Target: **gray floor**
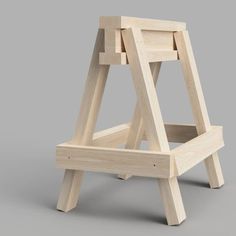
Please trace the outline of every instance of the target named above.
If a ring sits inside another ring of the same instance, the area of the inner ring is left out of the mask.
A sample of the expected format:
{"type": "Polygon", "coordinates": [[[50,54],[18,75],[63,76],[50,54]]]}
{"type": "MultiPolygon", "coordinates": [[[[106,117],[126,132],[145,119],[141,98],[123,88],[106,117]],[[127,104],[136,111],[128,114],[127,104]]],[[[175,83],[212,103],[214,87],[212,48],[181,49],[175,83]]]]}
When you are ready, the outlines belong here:
{"type": "Polygon", "coordinates": [[[233,173],[225,170],[226,184],[222,189],[211,190],[208,186],[204,166],[200,165],[180,178],[180,185],[188,219],[181,226],[167,226],[159,193],[158,185],[155,179],[148,178],[134,177],[127,181],[118,180],[114,175],[91,173],[86,173],[83,182],[79,206],[74,210],[68,213],[59,212],[55,210],[59,187],[63,171],[54,168],[53,153],[42,153],[37,157],[32,152],[18,158],[7,156],[2,160],[0,174],[1,193],[0,197],[1,209],[0,214],[1,224],[0,231],[5,232],[5,235],[15,235],[19,233],[23,235],[73,235],[77,234],[84,235],[157,235],[161,233],[167,235],[207,235],[221,235],[227,231],[227,235],[236,235],[234,222],[236,215],[235,211],[236,187],[233,177],[233,173]]]}

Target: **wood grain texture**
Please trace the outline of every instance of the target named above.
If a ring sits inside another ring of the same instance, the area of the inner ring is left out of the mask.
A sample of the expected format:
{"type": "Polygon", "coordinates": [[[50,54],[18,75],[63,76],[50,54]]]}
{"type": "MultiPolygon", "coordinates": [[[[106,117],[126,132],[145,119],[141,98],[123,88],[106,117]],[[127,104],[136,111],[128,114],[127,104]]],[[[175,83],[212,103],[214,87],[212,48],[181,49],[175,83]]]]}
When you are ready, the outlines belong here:
{"type": "MultiPolygon", "coordinates": [[[[132,120],[128,135],[127,140],[127,142],[125,148],[128,149],[138,149],[144,137],[144,129],[143,122],[142,118],[141,113],[138,102],[137,101],[135,108],[135,109],[132,120]]],[[[153,78],[154,84],[156,84],[160,70],[161,66],[161,65],[160,61],[159,63],[151,63],[150,66],[153,78]]],[[[128,180],[127,179],[132,176],[129,174],[121,175],[121,173],[118,177],[124,180],[128,180]]]]}
{"type": "Polygon", "coordinates": [[[58,167],[67,169],[93,171],[109,173],[127,173],[139,176],[166,178],[172,177],[174,173],[174,159],[171,157],[169,152],[161,152],[148,151],[136,150],[120,149],[95,147],[91,146],[81,146],[64,143],[57,146],[57,157],[56,162],[58,167]]]}
{"type": "MultiPolygon", "coordinates": [[[[133,79],[138,99],[138,102],[144,124],[146,135],[150,144],[149,148],[152,150],[157,150],[162,152],[169,151],[169,146],[162,117],[154,83],[144,47],[144,42],[142,36],[141,30],[136,28],[130,28],[122,31],[122,35],[130,66],[133,79]]],[[[160,189],[164,204],[167,220],[169,225],[173,225],[180,224],[186,217],[177,179],[174,177],[171,179],[166,179],[163,181],[159,181],[160,189]]]]}
{"type": "Polygon", "coordinates": [[[165,211],[168,225],[178,225],[182,223],[186,218],[186,214],[185,212],[183,203],[177,179],[176,177],[172,177],[174,178],[164,179],[159,179],[158,184],[159,182],[160,191],[163,203],[164,203],[165,211]]]}
{"type": "MultiPolygon", "coordinates": [[[[178,52],[181,63],[188,92],[190,100],[194,118],[196,125],[197,131],[199,135],[203,133],[208,131],[211,127],[206,106],[201,86],[196,64],[189,36],[187,31],[183,31],[174,33],[174,37],[178,52]]],[[[214,153],[205,160],[205,164],[207,171],[209,179],[209,183],[211,188],[219,188],[224,184],[224,180],[221,168],[219,161],[218,154],[214,153]]]]}
{"type": "Polygon", "coordinates": [[[150,143],[150,150],[156,150],[169,151],[169,147],[167,137],[166,135],[159,105],[151,71],[146,55],[144,48],[144,43],[142,38],[141,29],[128,29],[123,31],[122,30],[122,35],[130,66],[135,88],[137,95],[139,107],[141,111],[142,116],[144,123],[147,138],[150,143]]]}
{"type": "Polygon", "coordinates": [[[185,30],[186,26],[187,25],[183,22],[169,21],[164,20],[150,19],[133,17],[121,16],[101,16],[99,20],[99,27],[104,29],[105,28],[125,29],[128,28],[138,28],[146,30],[167,31],[176,31],[185,30]]]}
{"type": "MultiPolygon", "coordinates": [[[[96,121],[104,89],[109,69],[109,66],[105,65],[99,65],[99,52],[104,49],[104,31],[100,29],[98,32],[93,54],[89,70],[84,93],[81,104],[80,109],[79,119],[78,119],[76,131],[71,143],[75,144],[86,145],[90,144],[92,141],[93,134],[96,121]]],[[[76,206],[78,199],[80,188],[81,180],[83,172],[80,170],[66,170],[64,175],[64,179],[62,185],[58,202],[57,209],[63,211],[68,211],[76,206]]]]}
{"type": "Polygon", "coordinates": [[[216,126],[215,126],[205,133],[183,144],[176,148],[171,151],[175,159],[177,172],[177,176],[182,174],[206,158],[213,153],[214,153],[224,146],[222,127],[216,126]]]}

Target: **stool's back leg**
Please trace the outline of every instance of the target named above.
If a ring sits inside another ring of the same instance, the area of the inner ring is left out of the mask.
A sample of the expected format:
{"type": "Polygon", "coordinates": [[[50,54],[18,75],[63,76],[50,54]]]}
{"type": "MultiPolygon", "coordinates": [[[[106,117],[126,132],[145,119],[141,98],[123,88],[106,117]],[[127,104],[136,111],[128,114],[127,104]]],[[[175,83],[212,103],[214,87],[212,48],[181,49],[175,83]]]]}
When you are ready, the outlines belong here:
{"type": "MultiPolygon", "coordinates": [[[[127,29],[122,32],[122,35],[130,66],[135,87],[138,99],[139,107],[143,120],[145,129],[145,133],[150,144],[150,149],[164,151],[169,151],[169,146],[162,118],[159,104],[149,64],[145,52],[141,29],[127,29]]],[[[178,183],[176,177],[163,181],[159,180],[161,194],[162,196],[166,213],[168,224],[173,225],[179,224],[186,218],[178,183]]]]}
{"type": "MultiPolygon", "coordinates": [[[[99,110],[104,90],[109,69],[109,65],[99,65],[99,52],[103,51],[104,45],[104,32],[100,29],[98,32],[93,54],[86,82],[85,89],[80,108],[80,112],[78,120],[75,134],[71,142],[74,144],[83,145],[87,145],[91,144],[92,138],[96,123],[97,117],[99,110]]],[[[64,179],[62,185],[57,206],[57,209],[63,211],[68,211],[75,207],[77,203],[79,194],[82,175],[84,171],[76,170],[66,170],[64,175],[64,179]]]]}
{"type": "MultiPolygon", "coordinates": [[[[140,145],[144,135],[144,129],[143,122],[141,114],[138,103],[136,103],[135,109],[131,123],[131,125],[129,131],[125,148],[128,149],[137,149],[140,145]]],[[[154,82],[155,85],[157,82],[158,77],[161,65],[161,62],[154,62],[156,63],[151,63],[150,67],[151,69],[154,82]]],[[[126,180],[132,176],[129,174],[118,175],[119,178],[126,180]]]]}
{"type": "MultiPolygon", "coordinates": [[[[196,64],[193,53],[189,36],[187,31],[174,32],[174,36],[179,56],[183,70],[185,81],[189,95],[192,109],[196,125],[197,131],[199,135],[209,130],[211,127],[206,106],[201,86],[196,64]]],[[[224,181],[221,168],[219,161],[218,154],[214,153],[206,159],[205,158],[205,163],[208,174],[210,186],[212,188],[217,188],[223,185],[224,181]]]]}

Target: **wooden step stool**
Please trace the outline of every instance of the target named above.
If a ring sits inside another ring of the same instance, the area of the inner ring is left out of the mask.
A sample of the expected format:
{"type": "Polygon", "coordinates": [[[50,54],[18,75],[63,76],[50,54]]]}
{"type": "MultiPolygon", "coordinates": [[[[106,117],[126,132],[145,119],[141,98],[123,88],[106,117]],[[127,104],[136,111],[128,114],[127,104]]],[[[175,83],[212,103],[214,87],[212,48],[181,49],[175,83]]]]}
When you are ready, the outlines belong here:
{"type": "Polygon", "coordinates": [[[126,179],[132,175],[158,178],[160,190],[164,205],[168,225],[179,225],[186,217],[177,178],[197,164],[204,160],[208,175],[211,188],[220,188],[224,183],[217,152],[223,146],[222,127],[211,125],[209,119],[188,33],[185,23],[168,21],[118,16],[100,17],[100,23],[80,110],[78,122],[75,134],[71,140],[56,147],[56,162],[58,167],[66,169],[57,207],[58,210],[67,212],[76,206],[78,199],[83,171],[93,171],[120,174],[121,178],[126,179]],[[108,74],[109,68],[111,64],[129,64],[132,74],[134,84],[138,99],[134,114],[131,122],[101,131],[94,134],[94,130],[108,74]],[[182,67],[196,125],[174,124],[164,124],[163,122],[155,87],[160,68],[161,61],[180,60],[182,67]],[[150,150],[146,151],[138,149],[142,140],[148,140],[150,150]],[[185,143],[170,151],[168,142],[185,143]],[[125,144],[125,149],[118,148],[120,144],[125,144]]]}

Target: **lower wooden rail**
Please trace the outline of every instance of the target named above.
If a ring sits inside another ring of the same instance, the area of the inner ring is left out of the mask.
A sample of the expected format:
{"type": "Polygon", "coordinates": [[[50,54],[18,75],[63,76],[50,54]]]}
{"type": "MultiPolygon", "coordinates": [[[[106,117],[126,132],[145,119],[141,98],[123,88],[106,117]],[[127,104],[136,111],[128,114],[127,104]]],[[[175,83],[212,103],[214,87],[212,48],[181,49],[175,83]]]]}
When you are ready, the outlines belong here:
{"type": "Polygon", "coordinates": [[[174,161],[169,153],[160,153],[152,151],[133,150],[123,149],[105,148],[99,147],[85,146],[81,146],[73,145],[68,143],[64,143],[57,146],[56,151],[57,158],[56,160],[57,166],[61,168],[68,169],[91,171],[110,173],[118,174],[121,173],[125,174],[127,173],[138,176],[142,176],[164,178],[168,178],[174,176],[174,161]]]}
{"type": "Polygon", "coordinates": [[[212,126],[210,130],[207,132],[187,142],[172,150],[171,153],[174,157],[176,166],[176,171],[177,171],[176,175],[180,175],[190,169],[194,166],[202,161],[209,156],[217,151],[224,146],[223,135],[223,128],[220,126],[212,126]]]}
{"type": "Polygon", "coordinates": [[[141,176],[164,178],[169,178],[175,176],[179,176],[224,146],[222,127],[220,126],[212,126],[209,131],[197,137],[196,127],[191,125],[184,125],[166,124],[165,127],[169,141],[176,142],[188,141],[169,152],[163,152],[115,148],[118,144],[125,143],[128,133],[130,125],[128,124],[123,124],[118,126],[95,133],[93,139],[93,144],[98,146],[83,146],[75,145],[70,142],[68,142],[58,145],[56,151],[57,159],[56,157],[57,166],[61,168],[67,169],[91,171],[119,174],[127,174],[141,176]],[[109,147],[98,147],[103,145],[111,146],[109,147]]]}

